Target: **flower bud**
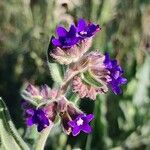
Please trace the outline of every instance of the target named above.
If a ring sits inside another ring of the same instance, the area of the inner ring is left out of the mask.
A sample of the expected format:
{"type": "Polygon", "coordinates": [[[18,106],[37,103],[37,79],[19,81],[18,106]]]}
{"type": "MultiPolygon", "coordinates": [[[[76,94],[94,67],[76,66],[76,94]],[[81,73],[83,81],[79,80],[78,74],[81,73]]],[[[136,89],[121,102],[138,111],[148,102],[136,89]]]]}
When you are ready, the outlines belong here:
{"type": "Polygon", "coordinates": [[[54,101],[49,104],[45,106],[43,107],[45,108],[43,108],[47,115],[49,119],[53,122],[54,122],[57,115],[57,105],[58,105],[56,101],[54,101]]]}
{"type": "Polygon", "coordinates": [[[57,91],[55,90],[53,90],[46,85],[46,84],[40,87],[40,88],[35,86],[31,84],[30,83],[22,93],[22,95],[24,99],[24,100],[28,100],[28,99],[35,102],[39,103],[49,99],[55,99],[56,95],[57,95],[57,91]]]}

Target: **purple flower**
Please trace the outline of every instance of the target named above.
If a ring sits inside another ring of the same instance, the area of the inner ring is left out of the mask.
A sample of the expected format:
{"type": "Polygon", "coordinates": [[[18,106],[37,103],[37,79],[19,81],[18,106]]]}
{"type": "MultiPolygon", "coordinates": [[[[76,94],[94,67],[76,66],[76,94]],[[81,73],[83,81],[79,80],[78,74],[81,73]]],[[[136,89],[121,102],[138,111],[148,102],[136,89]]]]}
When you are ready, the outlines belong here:
{"type": "Polygon", "coordinates": [[[86,133],[90,133],[92,130],[92,129],[89,124],[89,123],[94,117],[94,115],[92,114],[87,115],[85,114],[80,114],[76,119],[68,122],[68,125],[72,127],[72,132],[73,136],[76,136],[82,131],[86,133]]]}
{"type": "Polygon", "coordinates": [[[64,97],[60,97],[60,99],[58,101],[58,105],[57,109],[60,117],[61,117],[61,121],[62,129],[63,129],[65,133],[69,135],[71,132],[71,128],[68,123],[68,122],[77,118],[78,115],[79,117],[79,115],[84,113],[76,107],[73,103],[68,102],[68,100],[64,97]]]}
{"type": "Polygon", "coordinates": [[[106,68],[109,72],[110,81],[109,79],[108,83],[112,90],[115,94],[120,94],[122,91],[120,87],[120,85],[125,84],[127,81],[127,79],[123,77],[122,76],[122,75],[124,72],[120,65],[118,65],[117,60],[111,60],[108,53],[106,53],[105,56],[104,64],[106,68]]]}
{"type": "Polygon", "coordinates": [[[79,37],[85,39],[83,38],[92,37],[97,31],[101,30],[100,29],[99,25],[96,25],[92,23],[89,23],[87,24],[84,19],[79,19],[77,26],[77,30],[78,34],[79,37]]]}
{"type": "Polygon", "coordinates": [[[69,48],[74,45],[77,44],[77,43],[79,39],[76,35],[76,27],[73,25],[72,24],[69,30],[70,31],[66,31],[66,29],[62,27],[61,26],[57,27],[56,31],[58,35],[58,39],[56,38],[53,39],[52,42],[54,46],[64,48],[69,48]]]}
{"type": "Polygon", "coordinates": [[[31,108],[26,110],[26,114],[28,117],[26,121],[26,122],[28,126],[33,126],[31,125],[36,124],[37,126],[38,133],[39,132],[40,132],[45,128],[48,126],[49,126],[49,120],[46,115],[44,111],[41,109],[37,109],[31,108]]]}

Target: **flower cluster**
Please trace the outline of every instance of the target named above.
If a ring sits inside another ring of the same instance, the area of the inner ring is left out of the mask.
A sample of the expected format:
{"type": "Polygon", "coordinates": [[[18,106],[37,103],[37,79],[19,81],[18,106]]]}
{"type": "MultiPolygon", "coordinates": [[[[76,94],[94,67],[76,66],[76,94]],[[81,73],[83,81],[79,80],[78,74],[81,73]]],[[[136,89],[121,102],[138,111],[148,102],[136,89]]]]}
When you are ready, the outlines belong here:
{"type": "Polygon", "coordinates": [[[28,126],[37,125],[37,131],[40,132],[47,127],[51,125],[52,125],[58,115],[61,118],[62,126],[64,130],[67,134],[70,134],[71,131],[74,137],[75,136],[77,135],[82,131],[86,133],[90,133],[91,131],[91,129],[88,124],[93,118],[92,116],[90,120],[90,115],[94,116],[91,114],[86,116],[87,115],[80,110],[72,103],[70,102],[63,96],[56,98],[56,93],[58,93],[54,90],[53,92],[47,85],[41,87],[41,88],[36,87],[30,84],[29,84],[25,90],[27,94],[28,93],[32,95],[31,96],[34,98],[33,101],[36,101],[35,96],[39,98],[40,98],[41,101],[37,107],[34,106],[29,103],[30,102],[24,101],[28,99],[23,100],[22,105],[23,111],[24,109],[24,114],[26,118],[26,123],[28,126]],[[80,120],[83,119],[82,123],[79,123],[78,119],[80,118],[80,120]],[[77,125],[72,126],[72,123],[73,122],[77,125]],[[40,105],[43,101],[44,103],[41,107],[40,105]],[[79,128],[77,133],[77,127],[79,128]],[[47,99],[45,100],[45,95],[47,99]],[[42,92],[45,91],[44,93],[42,92]],[[48,96],[49,94],[49,98],[48,96]],[[84,127],[85,125],[85,129],[84,127]]]}
{"type": "Polygon", "coordinates": [[[89,124],[93,120],[94,116],[93,114],[86,114],[81,110],[77,106],[74,102],[70,102],[67,98],[67,94],[71,88],[73,92],[77,93],[81,99],[85,97],[95,100],[98,93],[99,94],[103,94],[107,92],[109,88],[116,94],[120,94],[122,91],[120,86],[126,83],[127,79],[123,77],[123,70],[116,60],[111,60],[108,53],[103,54],[99,51],[95,51],[89,52],[88,51],[91,46],[93,38],[97,32],[101,30],[100,26],[90,22],[87,22],[80,18],[77,24],[72,24],[68,30],[61,26],[58,26],[56,30],[58,37],[52,36],[50,43],[49,50],[49,55],[57,62],[63,65],[68,65],[64,78],[62,85],[56,89],[52,89],[45,85],[40,87],[36,87],[30,84],[27,87],[23,92],[22,95],[25,102],[22,104],[26,118],[26,122],[28,126],[37,125],[37,130],[40,132],[49,126],[53,125],[57,119],[55,118],[60,118],[62,127],[64,131],[68,134],[72,133],[73,136],[77,136],[82,130],[85,133],[91,133],[92,129],[89,124]]]}
{"type": "Polygon", "coordinates": [[[99,25],[96,25],[92,23],[86,23],[83,19],[79,19],[77,25],[71,25],[68,32],[64,27],[58,26],[56,30],[58,37],[59,38],[53,38],[51,43],[54,47],[54,48],[50,54],[50,55],[60,63],[63,64],[69,64],[73,62],[77,62],[80,57],[91,47],[93,37],[100,29],[99,25]]]}
{"type": "Polygon", "coordinates": [[[86,97],[93,99],[96,99],[96,95],[98,94],[105,93],[107,92],[110,87],[111,89],[116,95],[121,93],[122,92],[120,87],[121,85],[126,83],[127,81],[127,79],[123,77],[122,78],[123,72],[123,71],[119,64],[118,64],[116,60],[111,60],[108,53],[107,55],[107,53],[104,55],[98,52],[92,52],[87,55],[87,60],[89,60],[88,67],[87,71],[86,71],[80,75],[74,77],[72,85],[74,92],[80,93],[79,94],[81,98],[86,97]]]}

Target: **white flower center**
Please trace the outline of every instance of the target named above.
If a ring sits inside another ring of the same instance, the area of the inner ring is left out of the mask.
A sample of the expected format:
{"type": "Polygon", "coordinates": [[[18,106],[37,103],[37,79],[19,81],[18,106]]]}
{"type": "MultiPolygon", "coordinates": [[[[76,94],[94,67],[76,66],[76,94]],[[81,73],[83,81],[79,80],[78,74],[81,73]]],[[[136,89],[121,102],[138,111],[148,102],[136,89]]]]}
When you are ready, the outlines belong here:
{"type": "Polygon", "coordinates": [[[80,117],[77,122],[77,124],[78,126],[83,125],[83,121],[80,117]]]}
{"type": "Polygon", "coordinates": [[[80,34],[82,35],[86,35],[88,33],[85,31],[81,31],[80,34]]]}

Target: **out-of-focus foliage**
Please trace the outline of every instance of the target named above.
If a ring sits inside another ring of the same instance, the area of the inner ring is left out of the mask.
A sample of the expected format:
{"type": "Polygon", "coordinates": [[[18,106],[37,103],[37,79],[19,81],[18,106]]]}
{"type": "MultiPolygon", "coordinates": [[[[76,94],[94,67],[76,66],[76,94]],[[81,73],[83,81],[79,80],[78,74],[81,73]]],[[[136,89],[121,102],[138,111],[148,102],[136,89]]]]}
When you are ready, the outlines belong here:
{"type": "Polygon", "coordinates": [[[118,59],[121,65],[125,70],[125,75],[128,80],[128,84],[124,86],[123,95],[117,96],[110,92],[107,96],[102,95],[98,96],[96,101],[81,100],[81,107],[86,113],[95,112],[95,118],[93,122],[93,133],[89,135],[82,134],[77,137],[67,136],[60,130],[59,125],[56,126],[48,139],[46,149],[70,150],[74,148],[90,150],[108,149],[117,150],[122,150],[126,149],[133,150],[150,150],[150,4],[148,0],[1,0],[0,3],[0,95],[5,99],[16,127],[21,131],[28,131],[21,133],[31,145],[37,136],[34,129],[26,129],[23,118],[21,114],[20,101],[21,100],[19,91],[23,85],[27,82],[38,84],[42,84],[46,83],[52,86],[52,77],[50,77],[48,66],[46,60],[46,52],[49,42],[50,37],[54,34],[55,27],[60,23],[66,26],[80,18],[84,18],[100,24],[102,29],[95,39],[91,49],[98,49],[102,51],[109,51],[112,56],[113,57],[118,59]]]}

